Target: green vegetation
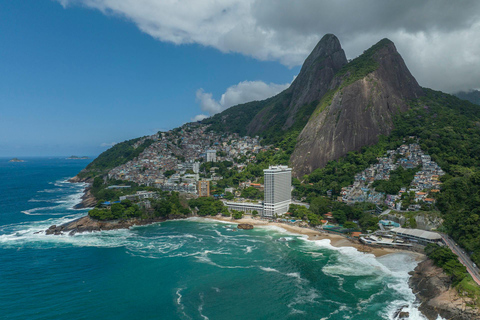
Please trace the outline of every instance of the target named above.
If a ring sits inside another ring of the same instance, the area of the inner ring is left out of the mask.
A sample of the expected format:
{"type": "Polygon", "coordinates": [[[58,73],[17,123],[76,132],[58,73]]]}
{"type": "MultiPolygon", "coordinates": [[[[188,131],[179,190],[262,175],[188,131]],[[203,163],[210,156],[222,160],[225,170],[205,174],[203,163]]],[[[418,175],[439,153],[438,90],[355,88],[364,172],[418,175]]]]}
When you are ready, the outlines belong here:
{"type": "Polygon", "coordinates": [[[220,213],[220,214],[224,215],[228,213],[228,209],[224,206],[223,202],[210,197],[203,197],[189,200],[188,204],[191,209],[196,211],[199,216],[215,216],[220,213]]]}
{"type": "Polygon", "coordinates": [[[455,94],[458,98],[469,101],[470,102],[475,104],[480,105],[480,91],[478,90],[473,90],[466,92],[462,91],[455,94]]]}
{"type": "Polygon", "coordinates": [[[232,210],[232,217],[235,219],[241,219],[243,217],[243,213],[240,211],[232,210]]]}
{"type": "Polygon", "coordinates": [[[103,203],[105,201],[112,201],[119,200],[119,197],[124,195],[133,194],[139,191],[161,191],[152,187],[140,186],[133,182],[127,181],[109,180],[105,183],[103,178],[99,177],[96,177],[93,182],[90,191],[94,197],[98,200],[99,203],[103,203]],[[131,188],[121,189],[108,189],[107,187],[110,185],[118,185],[116,184],[127,185],[131,188]]]}
{"type": "Polygon", "coordinates": [[[244,188],[241,193],[241,197],[254,200],[261,199],[263,199],[263,192],[254,187],[246,187],[248,188],[244,188]]]}
{"type": "Polygon", "coordinates": [[[112,204],[110,208],[100,209],[102,208],[95,208],[89,211],[89,216],[94,219],[99,220],[124,220],[136,217],[140,217],[142,213],[137,205],[133,204],[130,201],[126,200],[119,203],[112,204]]]}
{"type": "Polygon", "coordinates": [[[361,79],[378,68],[378,62],[375,61],[374,57],[377,51],[388,45],[394,44],[388,39],[384,38],[374,45],[368,49],[361,55],[354,59],[344,66],[341,70],[337,72],[336,76],[342,76],[346,75],[347,77],[343,79],[342,85],[345,86],[349,85],[356,81],[361,79]]]}
{"type": "Polygon", "coordinates": [[[429,244],[425,249],[426,254],[436,265],[444,270],[446,274],[450,275],[452,280],[452,284],[457,290],[460,295],[469,297],[473,300],[473,304],[480,307],[480,288],[467,271],[465,266],[461,264],[456,255],[446,246],[441,247],[435,244],[429,244]]]}
{"type": "MultiPolygon", "coordinates": [[[[405,137],[414,136],[420,138],[420,147],[448,173],[442,179],[442,191],[436,196],[438,209],[442,212],[444,220],[444,230],[471,254],[471,258],[480,265],[480,189],[480,109],[475,105],[444,93],[424,88],[426,95],[412,103],[409,111],[396,115],[394,122],[395,128],[388,137],[381,136],[378,143],[372,146],[363,147],[361,153],[351,152],[344,157],[336,161],[330,161],[324,168],[318,169],[303,178],[303,183],[297,184],[294,195],[308,197],[312,194],[324,194],[330,189],[334,196],[339,194],[342,187],[347,186],[353,183],[354,175],[372,164],[377,162],[376,158],[384,155],[387,150],[395,149],[402,144],[412,143],[405,137]]],[[[414,195],[405,194],[404,201],[413,201],[414,195]]],[[[399,179],[403,181],[401,174],[399,179]]]]}
{"type": "Polygon", "coordinates": [[[425,248],[425,252],[428,257],[433,260],[436,265],[442,268],[448,275],[452,276],[452,281],[454,285],[459,284],[468,274],[465,266],[460,263],[457,256],[446,246],[441,247],[435,244],[430,244],[425,248]]]}
{"type": "Polygon", "coordinates": [[[378,162],[377,158],[383,156],[387,150],[395,149],[403,143],[403,140],[395,138],[390,139],[380,135],[379,141],[376,145],[364,147],[360,153],[356,152],[350,152],[345,156],[335,161],[331,161],[323,168],[316,169],[309,175],[303,177],[305,183],[297,188],[296,193],[299,196],[305,196],[313,192],[317,194],[325,194],[328,190],[332,190],[332,195],[339,195],[342,187],[348,186],[353,183],[355,174],[359,173],[371,165],[378,162]]]}
{"type": "Polygon", "coordinates": [[[372,183],[372,187],[374,187],[377,192],[381,192],[393,195],[398,194],[402,187],[408,187],[412,181],[416,173],[421,168],[404,169],[400,165],[398,168],[390,172],[390,180],[378,180],[372,183]]]}
{"type": "Polygon", "coordinates": [[[320,102],[315,109],[312,115],[318,115],[329,106],[330,106],[336,93],[341,91],[345,87],[365,77],[369,74],[375,71],[378,67],[378,62],[374,58],[375,53],[382,48],[393,43],[388,39],[383,39],[367,50],[361,55],[342,67],[337,73],[336,76],[342,79],[341,85],[334,89],[328,91],[322,98],[320,102]]]}
{"type": "Polygon", "coordinates": [[[152,208],[154,209],[154,217],[162,217],[181,216],[190,215],[191,211],[186,200],[180,196],[179,192],[171,192],[169,195],[166,191],[164,197],[158,200],[151,200],[152,204],[152,208]]]}
{"type": "Polygon", "coordinates": [[[282,100],[282,92],[280,95],[261,101],[255,101],[235,106],[202,121],[203,124],[209,124],[211,125],[209,129],[216,132],[235,132],[242,136],[247,135],[248,126],[258,112],[268,105],[273,104],[278,100],[282,100]]]}
{"type": "Polygon", "coordinates": [[[166,178],[170,178],[173,174],[175,174],[176,171],[174,170],[166,170],[164,173],[164,175],[166,178]]]}
{"type": "Polygon", "coordinates": [[[85,171],[81,172],[77,175],[81,178],[93,178],[103,174],[113,168],[132,160],[140,154],[146,148],[152,144],[154,140],[147,139],[139,146],[134,149],[133,145],[143,138],[138,138],[116,144],[101,154],[86,167],[85,171]]]}

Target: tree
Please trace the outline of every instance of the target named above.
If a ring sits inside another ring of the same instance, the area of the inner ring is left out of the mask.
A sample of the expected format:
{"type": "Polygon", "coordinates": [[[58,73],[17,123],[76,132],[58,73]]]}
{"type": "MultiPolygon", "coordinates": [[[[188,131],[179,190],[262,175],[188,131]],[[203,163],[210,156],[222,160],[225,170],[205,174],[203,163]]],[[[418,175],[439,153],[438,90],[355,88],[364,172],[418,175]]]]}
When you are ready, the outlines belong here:
{"type": "Polygon", "coordinates": [[[355,229],[357,228],[357,224],[351,221],[346,221],[343,225],[344,228],[347,229],[355,229]]]}
{"type": "Polygon", "coordinates": [[[111,211],[114,218],[114,219],[118,219],[121,218],[125,209],[122,204],[118,203],[116,203],[111,206],[111,211]]]}
{"type": "Polygon", "coordinates": [[[253,210],[252,212],[252,216],[255,217],[259,214],[257,210],[253,210]]]}
{"type": "Polygon", "coordinates": [[[241,211],[231,210],[233,211],[232,214],[233,218],[236,219],[241,219],[243,217],[243,213],[241,211]]]}

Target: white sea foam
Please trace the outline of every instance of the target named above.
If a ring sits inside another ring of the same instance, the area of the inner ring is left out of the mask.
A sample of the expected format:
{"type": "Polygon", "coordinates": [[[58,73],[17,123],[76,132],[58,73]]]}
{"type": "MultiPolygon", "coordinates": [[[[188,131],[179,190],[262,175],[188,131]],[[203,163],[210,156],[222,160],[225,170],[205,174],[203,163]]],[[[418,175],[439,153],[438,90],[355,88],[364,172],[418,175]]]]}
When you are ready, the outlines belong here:
{"type": "Polygon", "coordinates": [[[275,272],[279,273],[281,272],[276,269],[268,267],[264,267],[260,266],[259,268],[264,271],[269,272],[275,272]]]}
{"type": "MultiPolygon", "coordinates": [[[[333,247],[328,239],[307,241],[306,242],[312,244],[317,247],[339,252],[335,259],[330,260],[321,270],[326,274],[334,277],[339,280],[340,289],[344,291],[342,287],[343,281],[343,277],[354,276],[369,276],[369,278],[359,280],[355,285],[358,289],[367,288],[379,282],[388,281],[387,288],[397,292],[402,298],[391,303],[383,311],[384,317],[393,320],[393,316],[402,306],[406,306],[404,310],[410,313],[410,319],[419,320],[426,319],[418,309],[418,303],[416,303],[416,298],[408,284],[409,272],[413,270],[418,263],[415,259],[415,255],[410,253],[394,253],[377,258],[372,254],[365,254],[352,247],[333,247]]],[[[368,301],[361,301],[358,306],[359,310],[375,298],[371,297],[368,301]]],[[[327,319],[334,314],[331,314],[327,319]]]]}
{"type": "Polygon", "coordinates": [[[192,319],[191,317],[187,315],[185,311],[185,307],[182,302],[182,299],[183,297],[181,293],[184,289],[185,288],[178,288],[176,292],[177,297],[176,302],[182,314],[188,319],[192,319]]]}
{"type": "Polygon", "coordinates": [[[209,320],[209,318],[203,314],[204,301],[204,297],[203,293],[201,293],[199,294],[201,303],[200,304],[198,308],[199,313],[202,318],[202,319],[207,320],[209,320]]]}
{"type": "Polygon", "coordinates": [[[247,246],[245,249],[245,253],[251,253],[253,249],[253,247],[251,246],[247,246]]]}

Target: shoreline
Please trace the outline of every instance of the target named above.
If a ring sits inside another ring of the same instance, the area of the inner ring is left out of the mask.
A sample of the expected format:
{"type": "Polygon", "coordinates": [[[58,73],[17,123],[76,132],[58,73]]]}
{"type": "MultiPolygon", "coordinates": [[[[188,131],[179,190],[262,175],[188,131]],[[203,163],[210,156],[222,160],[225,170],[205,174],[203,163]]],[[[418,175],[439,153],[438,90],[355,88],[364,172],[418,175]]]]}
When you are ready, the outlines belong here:
{"type": "Polygon", "coordinates": [[[420,262],[426,259],[426,256],[422,253],[402,249],[394,248],[371,247],[351,240],[343,236],[324,232],[318,231],[303,227],[295,226],[286,223],[276,222],[270,222],[265,220],[250,218],[252,217],[246,217],[236,220],[229,217],[213,216],[207,217],[198,217],[200,218],[233,223],[237,224],[244,223],[256,226],[273,226],[281,228],[291,233],[306,236],[308,240],[312,241],[328,239],[333,247],[339,248],[340,247],[352,247],[363,253],[373,254],[377,258],[389,254],[401,252],[406,252],[416,256],[415,260],[420,262]]]}
{"type": "MultiPolygon", "coordinates": [[[[230,218],[232,217],[214,216],[207,217],[200,217],[198,218],[208,219],[239,224],[242,223],[250,224],[256,226],[274,226],[279,227],[291,233],[301,235],[307,236],[307,239],[311,241],[328,239],[333,247],[352,247],[360,252],[373,254],[377,258],[389,254],[400,252],[407,252],[416,256],[415,259],[420,262],[426,259],[426,256],[422,253],[395,248],[373,247],[356,242],[343,236],[315,230],[308,228],[291,225],[287,223],[277,222],[272,222],[265,220],[255,219],[250,216],[247,216],[237,220],[230,218]]],[[[87,184],[84,190],[84,194],[81,198],[81,202],[73,207],[75,209],[81,209],[90,207],[96,203],[96,200],[90,192],[91,186],[91,182],[77,178],[79,176],[75,176],[67,180],[71,183],[77,183],[82,182],[87,184]]],[[[144,225],[149,223],[147,222],[136,225],[144,225]]]]}

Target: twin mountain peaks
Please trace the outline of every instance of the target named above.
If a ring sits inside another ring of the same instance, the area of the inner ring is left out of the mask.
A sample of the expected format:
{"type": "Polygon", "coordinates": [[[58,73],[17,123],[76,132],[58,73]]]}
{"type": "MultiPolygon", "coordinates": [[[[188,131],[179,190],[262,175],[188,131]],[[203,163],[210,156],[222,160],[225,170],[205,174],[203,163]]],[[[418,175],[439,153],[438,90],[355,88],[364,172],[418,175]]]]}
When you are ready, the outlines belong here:
{"type": "Polygon", "coordinates": [[[278,137],[291,132],[298,136],[290,161],[296,176],[301,176],[326,165],[328,161],[337,159],[352,151],[359,151],[362,147],[377,143],[380,135],[388,135],[393,128],[393,118],[395,114],[406,111],[409,107],[409,102],[425,94],[408,69],[392,41],[383,39],[352,61],[348,62],[337,36],[328,33],[319,42],[305,61],[300,72],[289,88],[275,96],[268,99],[235,106],[202,122],[211,125],[213,130],[260,136],[273,143],[278,137]]]}

